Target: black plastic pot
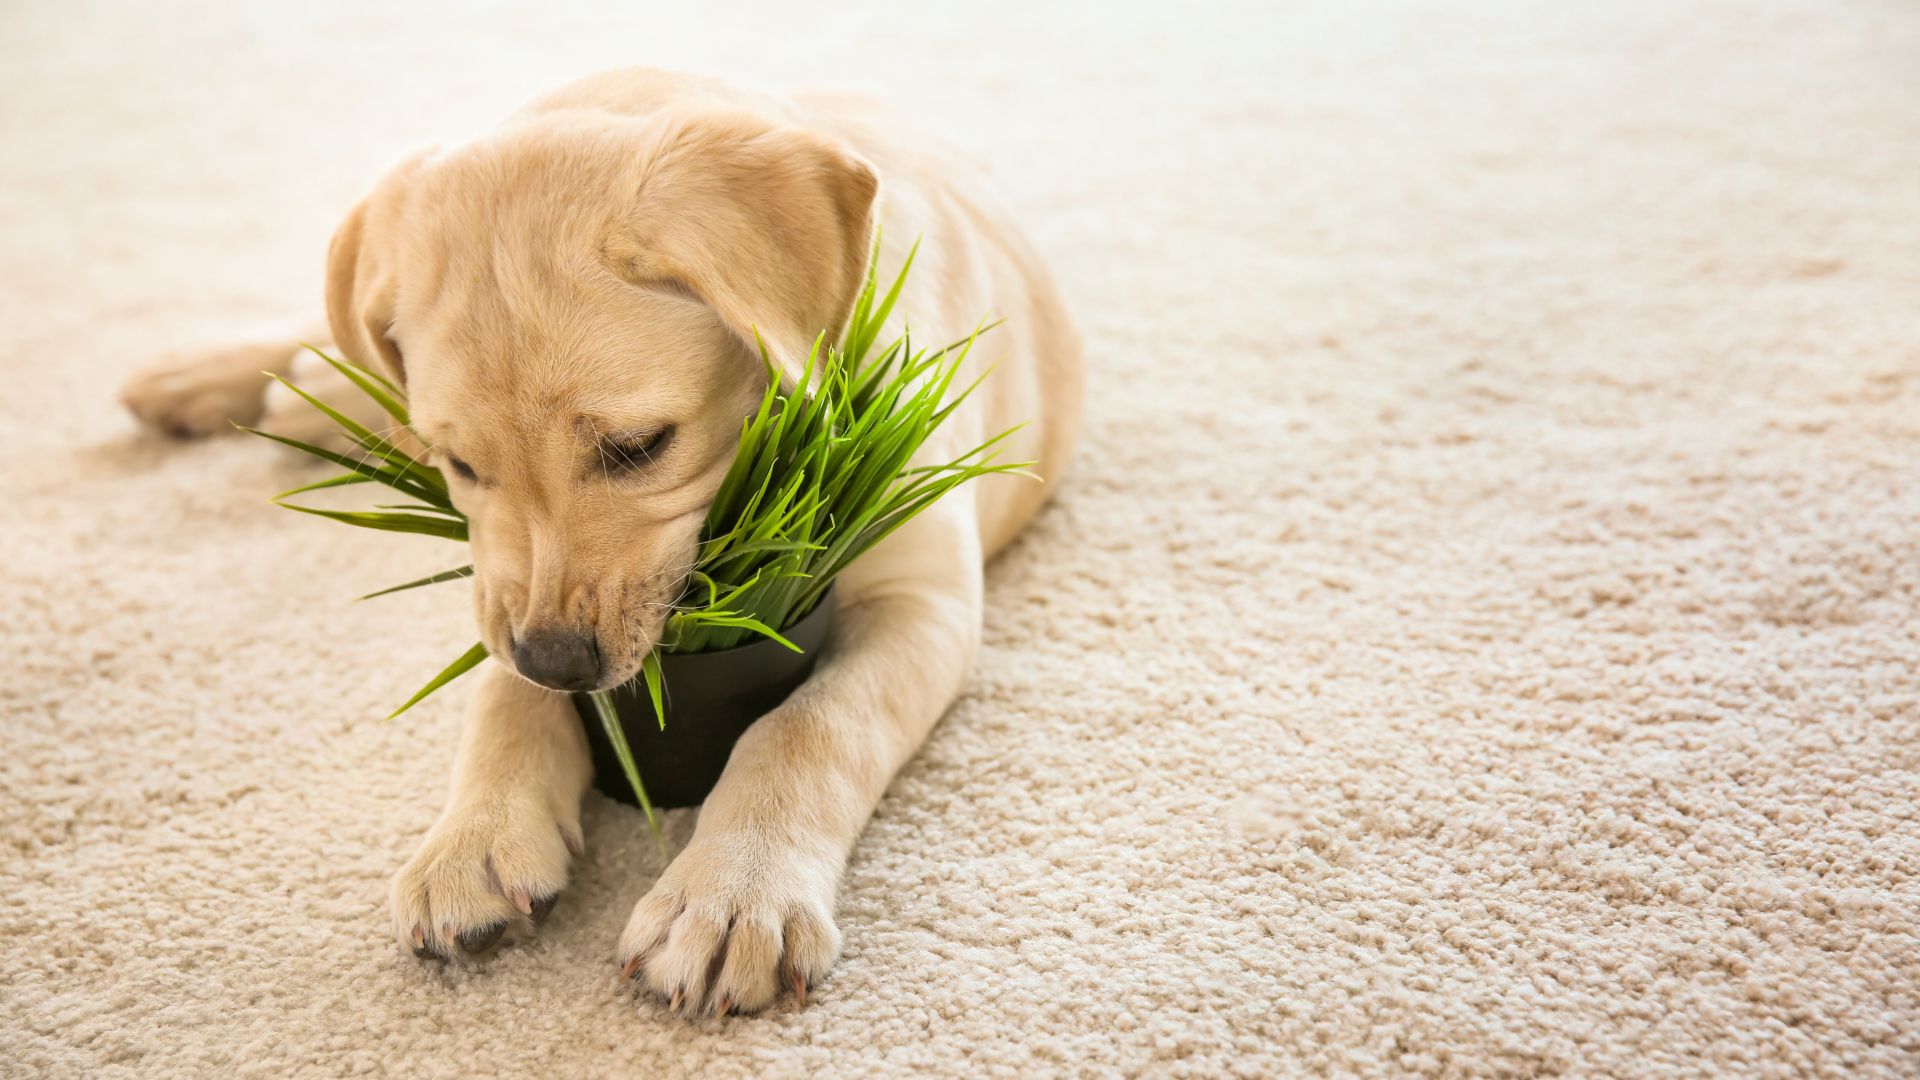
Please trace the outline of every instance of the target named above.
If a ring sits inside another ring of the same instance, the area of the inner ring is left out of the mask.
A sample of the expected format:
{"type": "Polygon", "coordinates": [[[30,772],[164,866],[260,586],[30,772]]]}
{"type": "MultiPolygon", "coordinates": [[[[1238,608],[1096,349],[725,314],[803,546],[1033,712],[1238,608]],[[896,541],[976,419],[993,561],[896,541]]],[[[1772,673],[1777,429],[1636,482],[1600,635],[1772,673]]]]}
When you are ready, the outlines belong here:
{"type": "MultiPolygon", "coordinates": [[[[715,652],[661,655],[666,722],[663,730],[654,712],[644,681],[636,679],[613,692],[621,725],[651,802],[658,808],[699,805],[713,789],[736,742],[758,718],[776,707],[810,675],[832,625],[834,596],[831,590],[812,611],[781,634],[805,651],[797,653],[768,638],[758,637],[744,645],[715,652]]],[[[595,787],[612,799],[637,806],[636,798],[588,695],[576,694],[573,701],[584,725],[592,752],[595,787]]]]}

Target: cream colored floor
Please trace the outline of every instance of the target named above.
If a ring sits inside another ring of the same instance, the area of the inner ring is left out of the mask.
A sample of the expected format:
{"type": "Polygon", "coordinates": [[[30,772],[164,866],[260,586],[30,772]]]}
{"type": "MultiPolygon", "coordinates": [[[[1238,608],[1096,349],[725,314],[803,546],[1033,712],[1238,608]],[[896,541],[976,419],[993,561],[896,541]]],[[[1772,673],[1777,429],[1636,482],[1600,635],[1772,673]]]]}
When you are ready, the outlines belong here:
{"type": "Polygon", "coordinates": [[[101,5],[85,1],[0,8],[0,1073],[22,1076],[1273,1076],[1295,1074],[1915,1075],[1920,1048],[1920,10],[1905,2],[1044,5],[542,4],[101,5]],[[461,692],[388,724],[381,714],[472,637],[457,590],[352,606],[352,595],[445,563],[435,542],[348,535],[264,504],[295,473],[283,459],[232,439],[180,448],[137,437],[111,401],[120,374],[156,348],[317,310],[320,256],[334,220],[383,165],[413,143],[471,133],[531,94],[591,69],[642,61],[766,83],[864,86],[990,159],[1084,320],[1095,374],[1084,453],[1056,508],[992,571],[988,645],[969,691],[891,790],[853,858],[839,914],[848,950],[810,1008],[690,1027],[615,990],[613,938],[659,868],[633,812],[593,801],[587,858],[543,939],[472,975],[420,966],[385,937],[384,883],[436,812],[461,692]]]}

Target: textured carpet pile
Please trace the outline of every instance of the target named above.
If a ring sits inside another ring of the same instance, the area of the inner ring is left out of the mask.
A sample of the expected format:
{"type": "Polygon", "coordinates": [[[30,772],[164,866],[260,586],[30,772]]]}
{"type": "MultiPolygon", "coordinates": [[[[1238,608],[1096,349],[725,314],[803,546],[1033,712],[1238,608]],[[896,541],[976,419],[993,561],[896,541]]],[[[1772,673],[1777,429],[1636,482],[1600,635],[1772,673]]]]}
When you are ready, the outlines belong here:
{"type": "Polygon", "coordinates": [[[1299,1074],[1906,1075],[1920,1072],[1920,14],[1910,3],[1033,5],[611,5],[106,5],[83,0],[0,10],[0,1068],[5,1075],[1276,1076],[1299,1074]],[[178,447],[136,433],[112,400],[122,373],[160,348],[316,314],[326,236],[383,165],[414,144],[474,133],[529,96],[583,72],[628,63],[668,64],[770,87],[829,84],[873,91],[985,160],[1053,266],[1087,334],[1093,379],[1083,453],[1053,508],[991,571],[987,643],[968,691],[891,789],[852,859],[839,911],[846,956],[807,1009],[688,1026],[615,987],[614,937],[661,867],[634,812],[592,799],[588,855],[542,937],[477,972],[420,965],[386,936],[384,887],[438,810],[464,689],[389,724],[379,717],[473,637],[457,587],[353,606],[347,598],[448,564],[439,542],[360,535],[273,509],[261,497],[304,476],[289,459],[231,438],[178,447]]]}

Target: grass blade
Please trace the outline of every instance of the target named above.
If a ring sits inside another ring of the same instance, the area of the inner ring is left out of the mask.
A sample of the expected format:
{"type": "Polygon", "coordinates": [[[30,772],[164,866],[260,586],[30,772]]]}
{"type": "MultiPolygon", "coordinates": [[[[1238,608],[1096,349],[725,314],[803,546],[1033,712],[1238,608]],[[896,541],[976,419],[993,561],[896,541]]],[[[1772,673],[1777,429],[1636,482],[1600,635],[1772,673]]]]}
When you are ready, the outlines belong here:
{"type": "Polygon", "coordinates": [[[408,472],[384,463],[377,465],[365,460],[352,458],[300,440],[241,425],[234,425],[239,429],[301,451],[315,457],[343,467],[370,480],[381,483],[424,501],[435,501],[432,491],[410,476],[408,472]]]}
{"type": "Polygon", "coordinates": [[[402,705],[386,718],[390,720],[404,713],[420,701],[451,681],[470,670],[486,659],[489,654],[484,644],[475,644],[472,648],[450,664],[402,705]]]}
{"type": "Polygon", "coordinates": [[[468,538],[466,521],[408,513],[355,511],[342,511],[311,507],[285,502],[276,503],[291,510],[322,517],[348,524],[387,531],[428,535],[465,542],[468,538]]]}
{"type": "Polygon", "coordinates": [[[366,600],[427,585],[469,577],[473,574],[475,568],[470,564],[458,568],[433,574],[427,577],[367,594],[357,599],[366,600]]]}
{"type": "Polygon", "coordinates": [[[313,491],[354,484],[370,482],[369,477],[356,473],[346,473],[294,488],[273,496],[273,501],[278,501],[293,496],[313,491]]]}
{"type": "Polygon", "coordinates": [[[402,426],[410,426],[410,414],[399,391],[392,383],[372,372],[348,361],[338,359],[308,343],[302,346],[327,363],[352,382],[402,426]]]}
{"type": "Polygon", "coordinates": [[[636,766],[611,694],[604,691],[596,691],[589,695],[604,732],[641,806],[653,835],[657,848],[664,860],[668,855],[660,825],[636,766]]]}

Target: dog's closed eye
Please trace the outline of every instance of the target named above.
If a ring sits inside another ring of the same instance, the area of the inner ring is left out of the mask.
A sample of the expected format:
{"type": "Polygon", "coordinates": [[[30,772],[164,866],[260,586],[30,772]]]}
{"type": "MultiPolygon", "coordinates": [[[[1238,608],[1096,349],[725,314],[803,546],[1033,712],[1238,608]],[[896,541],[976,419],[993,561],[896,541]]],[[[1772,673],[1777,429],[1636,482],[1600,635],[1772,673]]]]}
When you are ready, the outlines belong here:
{"type": "Polygon", "coordinates": [[[650,431],[613,433],[601,436],[598,441],[598,452],[607,469],[620,473],[634,472],[650,465],[660,457],[672,440],[674,428],[671,424],[650,431]]]}
{"type": "Polygon", "coordinates": [[[465,461],[450,453],[443,451],[443,455],[450,469],[463,479],[472,482],[478,482],[478,477],[474,469],[465,461]]]}

